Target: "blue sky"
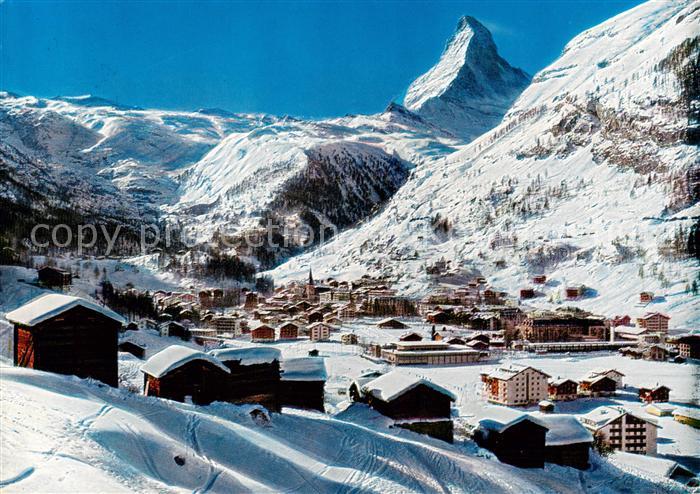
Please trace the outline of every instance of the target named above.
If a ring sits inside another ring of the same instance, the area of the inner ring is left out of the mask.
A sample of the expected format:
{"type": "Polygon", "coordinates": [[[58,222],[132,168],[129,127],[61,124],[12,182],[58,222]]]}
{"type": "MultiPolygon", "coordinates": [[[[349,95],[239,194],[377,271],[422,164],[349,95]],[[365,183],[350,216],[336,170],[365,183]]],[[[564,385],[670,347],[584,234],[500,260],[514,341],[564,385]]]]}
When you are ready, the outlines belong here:
{"type": "Polygon", "coordinates": [[[173,109],[222,108],[233,111],[260,112],[315,117],[378,112],[391,100],[399,100],[412,80],[434,64],[462,14],[472,15],[490,28],[503,58],[533,74],[556,58],[568,40],[583,30],[642,2],[638,0],[551,0],[422,2],[418,1],[303,1],[297,2],[191,1],[36,1],[0,0],[0,89],[46,97],[92,93],[124,104],[173,109]]]}

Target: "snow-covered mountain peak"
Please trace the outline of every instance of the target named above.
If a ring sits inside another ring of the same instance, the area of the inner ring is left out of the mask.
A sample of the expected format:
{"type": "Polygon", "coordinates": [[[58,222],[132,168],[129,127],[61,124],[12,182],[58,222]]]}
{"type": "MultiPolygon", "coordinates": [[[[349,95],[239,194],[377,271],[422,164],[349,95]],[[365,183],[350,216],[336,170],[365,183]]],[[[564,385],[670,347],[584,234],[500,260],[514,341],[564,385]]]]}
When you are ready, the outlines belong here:
{"type": "Polygon", "coordinates": [[[464,16],[459,21],[457,29],[448,42],[437,64],[410,85],[404,100],[406,107],[456,135],[469,139],[473,139],[498,123],[512,102],[529,83],[529,76],[521,70],[510,66],[507,61],[500,57],[493,39],[488,29],[472,17],[464,16]]]}

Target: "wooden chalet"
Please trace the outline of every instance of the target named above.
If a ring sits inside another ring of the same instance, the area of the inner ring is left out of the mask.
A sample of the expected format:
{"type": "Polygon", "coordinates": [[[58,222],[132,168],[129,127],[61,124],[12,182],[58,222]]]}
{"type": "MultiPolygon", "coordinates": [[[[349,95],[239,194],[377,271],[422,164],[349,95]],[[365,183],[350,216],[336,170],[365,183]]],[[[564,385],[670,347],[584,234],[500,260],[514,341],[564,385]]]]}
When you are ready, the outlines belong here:
{"type": "Polygon", "coordinates": [[[408,325],[405,324],[397,319],[393,318],[385,318],[377,323],[377,327],[384,329],[407,329],[408,325]]]}
{"type": "Polygon", "coordinates": [[[559,378],[557,379],[549,380],[548,387],[549,400],[564,401],[573,400],[578,398],[578,383],[571,379],[566,379],[559,378]]]}
{"type": "Polygon", "coordinates": [[[225,382],[223,393],[223,400],[234,403],[257,403],[273,411],[280,411],[279,389],[281,374],[280,364],[281,358],[281,353],[278,349],[267,347],[245,347],[243,348],[223,348],[210,351],[209,354],[219,360],[229,369],[230,373],[225,382]]]}
{"type": "Polygon", "coordinates": [[[613,327],[624,326],[630,326],[631,324],[631,319],[629,315],[624,315],[620,316],[618,315],[613,317],[611,321],[611,326],[613,327]]]}
{"type": "Polygon", "coordinates": [[[309,325],[308,328],[309,339],[312,341],[325,341],[329,340],[332,328],[329,324],[322,322],[316,322],[309,325]]]}
{"type": "Polygon", "coordinates": [[[295,324],[291,322],[286,322],[278,327],[277,334],[278,339],[283,340],[290,340],[297,339],[299,335],[299,327],[295,324]]]}
{"type": "Polygon", "coordinates": [[[72,276],[70,272],[65,270],[50,266],[44,266],[37,270],[39,284],[49,287],[62,287],[70,285],[72,281],[72,276]]]}
{"type": "Polygon", "coordinates": [[[121,352],[128,353],[140,359],[143,359],[145,355],[145,347],[137,344],[131,341],[124,341],[119,343],[118,347],[118,351],[121,352]]]}
{"type": "Polygon", "coordinates": [[[542,275],[536,275],[532,277],[532,282],[536,284],[545,284],[547,280],[547,279],[546,275],[542,275]]]}
{"type": "Polygon", "coordinates": [[[519,293],[520,295],[520,299],[530,299],[535,298],[535,290],[532,288],[522,288],[519,293]]]}
{"type": "Polygon", "coordinates": [[[468,342],[465,344],[469,347],[475,350],[484,351],[489,349],[489,344],[486,343],[478,339],[473,339],[468,342]]]}
{"type": "Polygon", "coordinates": [[[451,345],[460,345],[464,346],[468,343],[462,338],[458,337],[452,337],[444,341],[448,344],[451,345]]]}
{"type": "Polygon", "coordinates": [[[456,398],[451,392],[427,380],[410,376],[397,372],[390,372],[368,382],[361,386],[361,392],[369,406],[382,414],[394,420],[397,426],[404,428],[449,442],[453,442],[453,424],[451,416],[451,407],[456,398]]]}
{"type": "Polygon", "coordinates": [[[118,334],[125,320],[114,312],[93,302],[81,298],[59,294],[48,294],[39,297],[6,314],[6,318],[14,324],[14,365],[61,374],[74,375],[84,378],[94,378],[114,387],[118,386],[118,334]]]}
{"type": "Polygon", "coordinates": [[[310,323],[323,322],[324,316],[324,312],[319,309],[316,309],[311,311],[307,313],[307,321],[310,323]]]}
{"type": "Polygon", "coordinates": [[[538,413],[533,414],[539,423],[547,428],[545,439],[545,462],[571,467],[581,470],[589,468],[589,452],[594,439],[591,432],[579,422],[575,416],[564,414],[547,414],[538,413]]]}
{"type": "Polygon", "coordinates": [[[653,301],[654,297],[654,292],[644,291],[640,293],[640,303],[647,304],[653,301]]]}
{"type": "Polygon", "coordinates": [[[572,300],[578,299],[584,296],[586,289],[585,285],[571,285],[566,287],[565,288],[565,295],[567,299],[572,300]]]}
{"type": "Polygon", "coordinates": [[[251,329],[251,342],[270,342],[275,340],[275,329],[265,324],[261,324],[251,329]]]}
{"type": "Polygon", "coordinates": [[[548,429],[537,419],[526,413],[520,413],[512,409],[504,407],[488,407],[480,417],[475,418],[473,437],[478,446],[492,451],[501,462],[522,468],[543,468],[545,461],[545,442],[548,429]]]}
{"type": "Polygon", "coordinates": [[[356,334],[352,333],[346,333],[341,335],[341,344],[346,345],[357,345],[358,343],[358,338],[356,334]]]}
{"type": "Polygon", "coordinates": [[[666,346],[657,344],[652,344],[645,348],[644,353],[644,357],[646,360],[657,361],[665,361],[669,359],[670,355],[670,350],[666,346]]]}
{"type": "Polygon", "coordinates": [[[668,402],[670,389],[666,386],[661,385],[654,388],[639,388],[639,399],[645,403],[664,402],[668,402]]]}
{"type": "Polygon", "coordinates": [[[423,337],[417,333],[415,332],[407,332],[403,334],[399,337],[399,341],[406,341],[411,342],[422,341],[423,337]]]}
{"type": "Polygon", "coordinates": [[[450,315],[448,312],[440,310],[434,310],[436,311],[431,311],[426,314],[426,322],[434,324],[447,324],[450,320],[450,315]]]}
{"type": "Polygon", "coordinates": [[[226,399],[230,369],[215,357],[195,349],[179,345],[171,345],[151,357],[142,365],[140,370],[144,373],[144,394],[182,402],[190,401],[196,404],[205,404],[226,399]]]}
{"type": "Polygon", "coordinates": [[[313,410],[324,411],[324,390],[326,378],[326,372],[324,359],[316,357],[285,359],[281,364],[281,376],[279,397],[281,406],[313,410]]]}
{"type": "Polygon", "coordinates": [[[579,394],[592,397],[611,396],[615,395],[617,388],[616,382],[611,378],[605,375],[589,379],[584,379],[579,384],[579,394]]]}

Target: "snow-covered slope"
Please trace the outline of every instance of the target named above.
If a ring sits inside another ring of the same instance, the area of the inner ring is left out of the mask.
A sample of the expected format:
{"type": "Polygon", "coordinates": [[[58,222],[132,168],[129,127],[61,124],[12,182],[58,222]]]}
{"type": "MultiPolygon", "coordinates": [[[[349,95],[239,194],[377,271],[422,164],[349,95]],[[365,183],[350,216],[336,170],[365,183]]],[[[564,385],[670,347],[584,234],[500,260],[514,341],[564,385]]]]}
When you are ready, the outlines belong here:
{"type": "MultiPolygon", "coordinates": [[[[548,465],[545,470],[521,470],[477,454],[476,448],[467,444],[450,445],[402,430],[364,424],[361,416],[347,420],[316,413],[293,412],[272,415],[268,425],[252,419],[249,413],[253,407],[219,403],[201,407],[140,396],[71,377],[3,366],[0,370],[3,378],[0,439],[7,454],[0,455],[0,486],[4,492],[288,492],[505,492],[529,493],[550,492],[579,492],[584,487],[578,470],[548,465]]],[[[602,488],[609,492],[650,492],[660,487],[669,492],[683,492],[681,485],[656,476],[647,480],[627,474],[593,456],[594,468],[586,474],[585,485],[594,490],[602,488]]]]}
{"type": "MultiPolygon", "coordinates": [[[[136,217],[155,214],[161,204],[174,201],[177,185],[177,174],[180,169],[197,161],[226,135],[235,131],[248,130],[274,121],[274,117],[230,114],[212,111],[188,112],[145,110],[119,105],[97,97],[88,96],[47,99],[20,96],[0,91],[0,139],[1,163],[11,179],[21,183],[43,174],[34,192],[58,201],[64,206],[92,212],[98,215],[108,212],[117,217],[136,217]],[[70,189],[86,190],[84,195],[70,189]]],[[[2,179],[3,196],[19,200],[16,188],[2,179]]]]}
{"type": "Polygon", "coordinates": [[[529,284],[529,275],[544,271],[552,281],[532,303],[543,305],[559,301],[565,283],[584,283],[592,289],[578,305],[610,314],[663,309],[671,314],[673,327],[700,323],[698,300],[685,290],[698,275],[698,264],[672,245],[684,246],[691,223],[698,217],[698,150],[692,133],[692,111],[697,102],[697,72],[699,11],[697,2],[648,2],[585,32],[570,42],[559,59],[537,75],[498,127],[446,158],[419,167],[378,216],[316,251],[294,259],[272,273],[275,277],[300,276],[311,265],[315,273],[351,277],[365,272],[386,276],[408,291],[421,294],[439,281],[463,282],[469,274],[481,272],[501,288],[511,290],[529,284]],[[640,289],[655,291],[660,297],[649,307],[635,307],[640,289]],[[425,268],[442,258],[450,262],[441,277],[428,275],[425,268]]]}
{"type": "Polygon", "coordinates": [[[497,125],[514,100],[530,82],[529,76],[521,70],[510,66],[499,54],[490,32],[473,17],[465,16],[460,20],[456,31],[447,44],[438,63],[427,72],[415,80],[408,89],[404,101],[406,107],[439,126],[459,136],[471,140],[497,125]]]}

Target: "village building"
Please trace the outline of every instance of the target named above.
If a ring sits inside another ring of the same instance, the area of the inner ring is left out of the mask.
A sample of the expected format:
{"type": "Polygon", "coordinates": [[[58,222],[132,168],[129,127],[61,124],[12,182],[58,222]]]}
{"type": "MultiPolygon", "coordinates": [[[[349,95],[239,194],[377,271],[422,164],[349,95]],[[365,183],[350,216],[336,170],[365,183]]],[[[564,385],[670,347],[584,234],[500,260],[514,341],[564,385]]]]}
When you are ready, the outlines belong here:
{"type": "Polygon", "coordinates": [[[520,295],[520,299],[530,299],[535,298],[535,290],[532,288],[526,287],[528,288],[521,288],[519,293],[520,295]]]}
{"type": "Polygon", "coordinates": [[[459,365],[477,362],[485,357],[486,353],[477,351],[470,348],[451,345],[447,343],[439,341],[400,341],[395,344],[394,348],[381,348],[381,358],[394,365],[459,365]]]}
{"type": "Polygon", "coordinates": [[[648,414],[661,417],[664,416],[672,416],[673,411],[676,409],[675,406],[662,402],[652,402],[643,409],[648,413],[648,414]]]}
{"type": "Polygon", "coordinates": [[[572,379],[558,378],[549,381],[548,388],[549,400],[566,401],[573,400],[578,398],[578,383],[572,379]]]}
{"type": "Polygon", "coordinates": [[[422,341],[423,337],[419,334],[415,332],[410,331],[405,333],[404,333],[399,337],[399,341],[410,341],[408,342],[422,341]]]}
{"type": "Polygon", "coordinates": [[[581,470],[589,468],[589,452],[594,439],[591,432],[579,422],[575,416],[566,414],[551,414],[533,413],[538,422],[547,428],[545,439],[545,462],[571,467],[581,470]]]}
{"type": "Polygon", "coordinates": [[[215,357],[195,349],[179,345],[171,345],[151,357],[139,368],[144,374],[144,394],[181,402],[186,402],[190,401],[196,404],[207,404],[226,398],[227,379],[230,373],[229,369],[215,357]]]}
{"type": "Polygon", "coordinates": [[[653,301],[654,296],[653,292],[645,291],[641,292],[640,293],[640,303],[647,304],[653,301]]]}
{"type": "Polygon", "coordinates": [[[598,368],[590,371],[580,380],[590,380],[602,376],[606,376],[612,379],[616,384],[617,388],[623,387],[623,378],[626,376],[621,372],[614,369],[608,369],[598,368]]]}
{"type": "Polygon", "coordinates": [[[666,346],[658,344],[653,344],[646,347],[644,351],[644,359],[652,361],[665,361],[669,359],[670,355],[670,350],[666,346]]]}
{"type": "Polygon", "coordinates": [[[312,341],[326,341],[330,339],[331,329],[332,329],[330,325],[326,323],[322,322],[316,322],[308,326],[309,338],[312,341]]]}
{"type": "Polygon", "coordinates": [[[578,285],[571,285],[565,287],[565,295],[567,299],[572,300],[578,299],[584,296],[586,289],[585,285],[580,284],[578,285]]]}
{"type": "Polygon", "coordinates": [[[266,324],[259,324],[251,329],[251,342],[271,342],[275,340],[275,330],[270,326],[266,324]]]}
{"type": "Polygon", "coordinates": [[[216,330],[217,334],[229,334],[235,337],[241,336],[242,332],[241,320],[239,318],[231,316],[220,315],[218,316],[213,316],[210,321],[210,325],[216,330]]]}
{"type": "Polygon", "coordinates": [[[545,461],[545,445],[547,429],[540,420],[526,413],[504,407],[487,407],[476,416],[468,419],[473,430],[472,434],[475,442],[481,447],[493,452],[501,462],[522,468],[543,468],[545,461]]]}
{"type": "Polygon", "coordinates": [[[580,310],[565,309],[554,311],[534,311],[528,314],[516,328],[522,338],[530,342],[558,342],[592,340],[606,340],[606,332],[605,318],[601,316],[596,316],[580,310]]]}
{"type": "Polygon", "coordinates": [[[700,428],[700,412],[696,409],[684,408],[680,408],[673,411],[672,414],[675,421],[688,425],[695,428],[700,428]]]}
{"type": "Polygon", "coordinates": [[[284,359],[281,364],[280,399],[280,406],[313,410],[324,411],[324,390],[326,378],[326,372],[324,359],[316,357],[284,359]]]}
{"type": "Polygon", "coordinates": [[[466,346],[467,342],[463,338],[457,337],[452,337],[443,341],[448,344],[453,345],[457,345],[466,346]]]}
{"type": "Polygon", "coordinates": [[[125,340],[120,342],[118,346],[118,351],[121,352],[128,353],[136,357],[136,358],[143,359],[145,355],[145,347],[129,340],[125,340]]]}
{"type": "Polygon", "coordinates": [[[449,442],[453,442],[453,427],[451,407],[456,398],[451,392],[427,380],[414,377],[394,371],[376,378],[362,385],[361,391],[368,405],[383,415],[394,420],[394,425],[449,442]]]}
{"type": "Polygon", "coordinates": [[[670,317],[666,315],[661,313],[656,312],[654,313],[649,313],[642,317],[637,319],[637,324],[638,326],[646,329],[651,332],[657,332],[668,333],[668,328],[670,317]]]}
{"type": "Polygon", "coordinates": [[[448,312],[441,310],[434,310],[436,311],[431,311],[426,314],[426,322],[434,324],[445,324],[450,322],[450,315],[448,312]]]}
{"type": "Polygon", "coordinates": [[[65,270],[50,266],[44,266],[37,270],[39,284],[49,287],[62,287],[70,285],[72,281],[72,276],[70,272],[65,270]]]}
{"type": "Polygon", "coordinates": [[[680,356],[684,358],[700,359],[700,334],[691,334],[689,335],[684,335],[676,339],[674,342],[678,349],[680,356]]]}
{"type": "Polygon", "coordinates": [[[223,348],[210,351],[209,353],[225,365],[230,370],[229,375],[225,380],[222,396],[225,401],[236,403],[254,403],[259,404],[273,411],[280,411],[279,389],[281,372],[280,368],[281,352],[274,347],[259,347],[223,348]]]}
{"type": "Polygon", "coordinates": [[[547,278],[546,275],[542,275],[536,275],[532,277],[532,282],[536,284],[544,284],[547,282],[547,278]]]}
{"type": "Polygon", "coordinates": [[[385,318],[377,323],[377,327],[384,329],[404,329],[408,328],[408,325],[394,318],[385,318]]]}
{"type": "Polygon", "coordinates": [[[258,298],[258,294],[255,292],[247,292],[245,296],[244,309],[250,311],[251,311],[257,307],[259,302],[258,298]]]}
{"type": "Polygon", "coordinates": [[[521,406],[539,402],[548,398],[548,380],[550,376],[539,370],[532,367],[513,364],[508,367],[502,367],[490,373],[482,373],[481,378],[484,388],[484,395],[488,401],[509,406],[521,406]]]}
{"type": "Polygon", "coordinates": [[[357,317],[357,306],[353,303],[348,303],[340,307],[337,311],[337,315],[339,318],[344,320],[353,319],[357,317]]]}
{"type": "Polygon", "coordinates": [[[630,326],[631,324],[631,319],[629,315],[615,315],[611,320],[611,327],[626,326],[630,326]]]}
{"type": "Polygon", "coordinates": [[[341,344],[346,345],[357,345],[358,343],[358,338],[356,334],[352,333],[345,333],[341,335],[341,344]]]}
{"type": "Polygon", "coordinates": [[[626,471],[639,472],[642,476],[649,477],[659,477],[673,480],[689,487],[697,487],[698,484],[696,476],[693,472],[674,461],[669,459],[651,456],[643,456],[622,452],[618,452],[611,457],[611,461],[615,466],[620,467],[626,471]]]}
{"type": "Polygon", "coordinates": [[[644,348],[635,347],[629,346],[631,347],[624,347],[619,349],[619,353],[623,356],[634,359],[642,359],[644,356],[644,348]]]}
{"type": "Polygon", "coordinates": [[[585,378],[580,381],[578,390],[580,395],[591,397],[604,397],[615,396],[617,389],[617,384],[612,378],[603,375],[590,378],[585,378]]]}
{"type": "Polygon", "coordinates": [[[644,418],[621,407],[601,406],[584,415],[579,416],[579,420],[587,428],[605,444],[615,450],[641,454],[655,454],[657,445],[657,434],[658,424],[652,420],[644,418]]]}
{"type": "Polygon", "coordinates": [[[489,349],[489,344],[486,343],[478,339],[473,339],[466,343],[468,347],[478,351],[485,351],[489,349]]]}
{"type": "Polygon", "coordinates": [[[290,340],[297,339],[299,335],[299,327],[295,324],[291,322],[285,322],[278,327],[276,332],[277,334],[277,339],[282,340],[290,340]]]}
{"type": "Polygon", "coordinates": [[[670,388],[664,385],[660,385],[653,388],[649,388],[641,387],[638,392],[640,400],[646,403],[661,402],[668,402],[669,398],[670,388]]]}
{"type": "Polygon", "coordinates": [[[119,315],[107,308],[82,298],[58,294],[47,294],[34,299],[5,316],[14,326],[14,346],[13,357],[14,365],[44,371],[95,379],[114,387],[118,386],[118,337],[121,327],[126,321],[119,315]]]}
{"type": "Polygon", "coordinates": [[[307,314],[307,319],[308,323],[312,323],[323,322],[324,314],[323,310],[318,309],[314,309],[316,310],[309,311],[307,314]]]}

